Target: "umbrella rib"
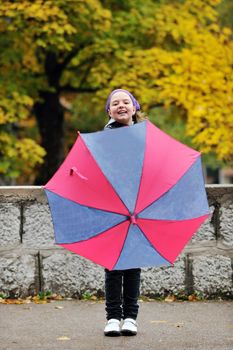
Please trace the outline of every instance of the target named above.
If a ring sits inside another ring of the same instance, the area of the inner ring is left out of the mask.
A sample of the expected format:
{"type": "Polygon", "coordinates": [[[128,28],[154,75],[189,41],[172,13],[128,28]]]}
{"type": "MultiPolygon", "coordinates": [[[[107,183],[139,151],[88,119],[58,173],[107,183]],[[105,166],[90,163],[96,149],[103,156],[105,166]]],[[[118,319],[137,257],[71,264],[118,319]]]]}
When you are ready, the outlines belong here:
{"type": "MultiPolygon", "coordinates": [[[[80,205],[87,208],[94,209],[99,211],[106,212],[114,214],[120,215],[126,218],[127,219],[129,219],[127,218],[131,216],[130,215],[129,213],[129,216],[128,216],[119,212],[113,211],[107,209],[103,209],[97,208],[93,206],[92,208],[92,206],[88,206],[78,203],[80,205]]],[[[76,203],[78,202],[73,202],[76,203]]]]}
{"type": "Polygon", "coordinates": [[[162,258],[166,260],[171,264],[173,265],[173,262],[172,262],[160,253],[157,249],[158,248],[155,248],[151,242],[145,234],[139,225],[138,226],[138,227],[144,236],[151,246],[162,258]]]}
{"type": "MultiPolygon", "coordinates": [[[[170,189],[170,188],[168,189],[163,193],[155,199],[153,200],[146,206],[142,209],[140,211],[138,214],[139,214],[146,209],[151,206],[154,202],[159,200],[159,199],[167,194],[168,191],[169,193],[170,189]]],[[[147,192],[151,191],[150,190],[150,189],[149,187],[147,192]]],[[[154,177],[156,177],[155,175],[154,177]]]]}
{"type": "MultiPolygon", "coordinates": [[[[103,209],[96,207],[88,205],[82,204],[74,200],[67,198],[64,199],[67,199],[69,201],[79,205],[86,208],[95,209],[99,211],[113,213],[113,214],[122,215],[122,216],[128,218],[126,217],[130,216],[130,212],[128,216],[122,213],[123,212],[112,211],[107,209],[103,209]]],[[[59,194],[58,194],[55,192],[51,190],[46,189],[46,191],[48,191],[62,198],[63,198],[65,197],[63,197],[59,194]]]]}
{"type": "Polygon", "coordinates": [[[170,222],[189,221],[189,220],[201,218],[205,216],[210,214],[211,213],[207,212],[202,215],[194,217],[195,216],[189,217],[191,218],[179,219],[162,219],[158,218],[158,219],[153,218],[149,218],[139,217],[139,219],[151,221],[163,221],[170,222]]]}
{"type": "Polygon", "coordinates": [[[141,214],[140,213],[148,208],[156,202],[154,201],[157,201],[167,194],[170,190],[170,188],[167,190],[154,200],[149,203],[148,205],[141,209],[139,213],[137,215],[141,214]]]}
{"type": "MultiPolygon", "coordinates": [[[[110,229],[112,229],[120,225],[126,221],[128,220],[123,220],[123,221],[119,223],[114,225],[107,229],[98,233],[97,234],[86,239],[81,240],[67,243],[56,243],[59,245],[66,245],[70,244],[79,243],[87,241],[91,241],[90,240],[95,238],[105,233],[110,229]]],[[[128,232],[127,233],[128,235],[128,232]]]]}
{"type": "Polygon", "coordinates": [[[74,202],[74,203],[86,208],[94,209],[99,211],[106,212],[114,214],[120,215],[127,218],[129,215],[130,217],[130,213],[128,216],[122,213],[123,212],[112,211],[107,209],[103,209],[96,207],[88,205],[78,203],[78,202],[70,200],[70,201],[74,202]]]}
{"type": "Polygon", "coordinates": [[[85,142],[84,139],[83,140],[81,133],[79,136],[81,139],[86,148],[89,153],[91,157],[98,167],[100,171],[103,175],[105,179],[111,187],[114,192],[117,196],[123,205],[127,210],[129,215],[130,215],[130,212],[126,205],[123,201],[122,199],[117,192],[107,177],[104,173],[96,160],[93,156],[91,152],[85,142]]]}
{"type": "Polygon", "coordinates": [[[114,269],[118,262],[120,258],[125,244],[129,231],[131,225],[129,225],[127,231],[124,241],[122,245],[122,247],[118,257],[115,264],[114,265],[112,269],[114,269]]]}
{"type": "MultiPolygon", "coordinates": [[[[157,198],[152,201],[146,206],[142,209],[140,211],[138,214],[146,209],[150,206],[156,201],[157,201],[167,194],[170,190],[171,190],[172,186],[177,185],[185,175],[187,170],[189,170],[200,157],[201,159],[201,155],[200,155],[195,159],[194,163],[192,163],[184,173],[180,175],[175,184],[171,184],[171,187],[170,187],[164,192],[160,194],[157,198]]],[[[147,194],[150,190],[149,186],[147,192],[147,193],[143,194],[146,196],[147,194]]],[[[154,176],[155,179],[156,175],[156,173],[154,176]]]]}
{"type": "MultiPolygon", "coordinates": [[[[141,174],[140,178],[139,187],[136,200],[135,203],[134,211],[135,213],[135,209],[137,206],[139,196],[142,184],[142,178],[145,165],[145,157],[146,153],[147,143],[145,142],[144,154],[143,161],[143,166],[141,170],[141,174]]],[[[144,210],[152,204],[155,202],[153,201],[145,207],[138,213],[136,214],[138,214],[142,211],[144,210]]],[[[157,198],[155,199],[157,200],[164,194],[170,190],[168,189],[167,191],[157,198]]],[[[147,126],[146,131],[146,135],[147,137],[148,128],[147,126]]],[[[151,191],[149,187],[147,192],[151,191]]],[[[146,125],[148,125],[148,121],[146,121],[146,125]]],[[[156,175],[153,176],[156,177],[156,175]]],[[[144,195],[146,195],[145,193],[144,195]]],[[[146,140],[146,137],[145,138],[146,140]]]]}
{"type": "MultiPolygon", "coordinates": [[[[144,168],[145,162],[146,146],[147,144],[145,140],[144,154],[143,159],[143,165],[141,169],[141,172],[139,184],[137,195],[135,203],[134,210],[133,212],[135,212],[135,208],[136,210],[138,200],[141,187],[142,181],[143,170],[144,168]]],[[[148,125],[147,121],[146,120],[146,125],[148,125]]],[[[146,135],[147,133],[147,127],[146,129],[146,135]]],[[[146,136],[145,139],[146,141],[146,136]]]]}

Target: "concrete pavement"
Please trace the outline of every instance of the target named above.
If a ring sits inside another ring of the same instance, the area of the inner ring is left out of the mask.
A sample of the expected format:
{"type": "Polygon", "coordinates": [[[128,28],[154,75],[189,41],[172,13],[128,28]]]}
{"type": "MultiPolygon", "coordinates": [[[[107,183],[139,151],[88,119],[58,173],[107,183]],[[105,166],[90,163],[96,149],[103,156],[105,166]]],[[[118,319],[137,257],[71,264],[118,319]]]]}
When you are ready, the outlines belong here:
{"type": "Polygon", "coordinates": [[[148,350],[156,349],[165,350],[187,350],[191,349],[210,350],[233,350],[233,301],[183,302],[173,302],[169,303],[159,301],[141,302],[138,319],[139,331],[137,337],[123,337],[111,338],[103,336],[103,329],[105,322],[104,302],[82,301],[73,300],[69,301],[64,301],[57,301],[47,304],[39,304],[8,305],[0,304],[0,350],[36,350],[40,349],[47,350],[103,350],[107,349],[148,350]]]}

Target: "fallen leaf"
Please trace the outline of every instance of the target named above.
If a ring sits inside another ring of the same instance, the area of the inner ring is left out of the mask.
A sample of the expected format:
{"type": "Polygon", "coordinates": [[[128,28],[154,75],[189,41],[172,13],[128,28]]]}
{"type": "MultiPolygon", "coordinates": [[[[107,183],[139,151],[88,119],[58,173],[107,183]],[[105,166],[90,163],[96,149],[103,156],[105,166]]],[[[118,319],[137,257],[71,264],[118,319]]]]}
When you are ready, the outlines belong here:
{"type": "Polygon", "coordinates": [[[15,299],[6,299],[5,302],[7,304],[24,304],[24,301],[23,300],[15,299]]]}
{"type": "Polygon", "coordinates": [[[66,341],[66,340],[70,340],[70,338],[66,336],[62,336],[58,338],[57,339],[57,340],[66,341]]]}
{"type": "Polygon", "coordinates": [[[62,296],[57,294],[53,294],[50,298],[49,296],[49,299],[56,300],[63,300],[63,297],[62,296]]]}
{"type": "Polygon", "coordinates": [[[165,302],[174,302],[176,299],[175,295],[169,295],[165,298],[165,302]]]}
{"type": "Polygon", "coordinates": [[[25,301],[24,299],[24,304],[28,304],[32,302],[31,301],[30,299],[26,299],[25,301]]]}
{"type": "Polygon", "coordinates": [[[63,309],[65,307],[61,306],[55,306],[55,309],[63,309]]]}
{"type": "Polygon", "coordinates": [[[37,304],[46,304],[49,302],[46,300],[35,300],[34,302],[37,304]]]}
{"type": "Polygon", "coordinates": [[[188,298],[189,301],[197,301],[197,299],[196,295],[192,294],[193,295],[189,295],[188,298]]]}

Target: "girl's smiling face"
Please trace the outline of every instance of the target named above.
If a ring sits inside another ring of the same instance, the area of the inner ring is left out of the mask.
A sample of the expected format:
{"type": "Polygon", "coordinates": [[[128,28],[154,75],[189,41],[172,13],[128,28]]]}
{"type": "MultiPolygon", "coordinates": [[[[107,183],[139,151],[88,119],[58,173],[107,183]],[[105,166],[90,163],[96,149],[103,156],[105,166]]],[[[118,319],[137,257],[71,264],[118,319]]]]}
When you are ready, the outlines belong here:
{"type": "Polygon", "coordinates": [[[114,93],[111,99],[108,112],[110,117],[119,122],[123,124],[130,125],[134,122],[132,118],[136,111],[136,108],[133,103],[130,97],[127,93],[121,91],[119,92],[114,93]]]}

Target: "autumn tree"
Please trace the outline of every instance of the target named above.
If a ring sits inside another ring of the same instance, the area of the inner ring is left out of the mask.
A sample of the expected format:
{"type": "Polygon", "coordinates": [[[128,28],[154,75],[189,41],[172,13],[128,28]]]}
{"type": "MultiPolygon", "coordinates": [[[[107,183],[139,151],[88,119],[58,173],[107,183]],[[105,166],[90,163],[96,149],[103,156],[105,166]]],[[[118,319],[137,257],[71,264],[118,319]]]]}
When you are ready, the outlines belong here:
{"type": "MultiPolygon", "coordinates": [[[[84,101],[87,106],[87,113],[92,111],[97,116],[103,109],[106,97],[112,88],[123,87],[130,89],[139,99],[145,109],[159,108],[174,109],[177,115],[170,118],[178,118],[186,123],[186,133],[192,137],[195,145],[205,152],[214,151],[220,159],[230,159],[232,155],[232,74],[232,45],[230,28],[220,28],[216,8],[221,0],[167,1],[140,0],[134,1],[66,0],[6,1],[0,5],[0,44],[3,49],[0,58],[1,66],[0,95],[1,99],[0,138],[3,161],[0,173],[17,172],[27,169],[42,161],[44,148],[47,152],[36,183],[43,184],[55,172],[63,158],[64,128],[64,104],[61,99],[72,93],[72,106],[80,107],[76,101],[84,101]],[[23,137],[32,130],[25,121],[32,120],[35,115],[40,134],[41,149],[35,142],[23,137]],[[21,146],[21,154],[29,156],[25,160],[14,147],[13,137],[21,146]]],[[[70,113],[75,116],[78,111],[71,108],[70,113]]]]}
{"type": "MultiPolygon", "coordinates": [[[[30,96],[31,113],[35,114],[40,132],[42,147],[47,151],[38,181],[43,184],[55,171],[62,159],[64,111],[58,100],[61,93],[61,77],[63,72],[72,59],[76,56],[85,48],[103,35],[109,27],[110,11],[104,10],[99,1],[94,0],[84,1],[47,1],[37,0],[33,2],[25,0],[26,1],[6,1],[0,5],[0,20],[1,36],[5,51],[2,68],[5,74],[4,81],[10,93],[23,91],[25,96],[30,96]]],[[[7,103],[3,112],[7,121],[11,123],[8,117],[8,108],[7,103]]],[[[18,106],[21,102],[16,102],[15,119],[19,120],[18,106]]],[[[32,157],[35,150],[28,150],[32,157]]],[[[44,156],[41,151],[40,156],[44,156]]],[[[11,97],[6,94],[7,98],[11,97]]]]}
{"type": "MultiPolygon", "coordinates": [[[[161,105],[166,109],[176,106],[176,112],[186,123],[185,133],[192,138],[193,145],[205,153],[214,152],[219,160],[233,162],[233,53],[232,31],[226,27],[220,28],[216,7],[222,1],[216,0],[203,1],[199,0],[191,1],[187,0],[180,2],[164,2],[154,14],[153,27],[148,28],[147,38],[150,43],[150,47],[131,51],[126,49],[121,60],[121,69],[115,70],[115,74],[110,84],[113,88],[121,84],[122,77],[120,71],[125,71],[124,77],[125,81],[124,86],[134,91],[144,106],[148,109],[161,105]]],[[[171,121],[175,121],[177,115],[173,115],[171,121]]],[[[100,97],[104,94],[97,93],[100,97]]]]}

